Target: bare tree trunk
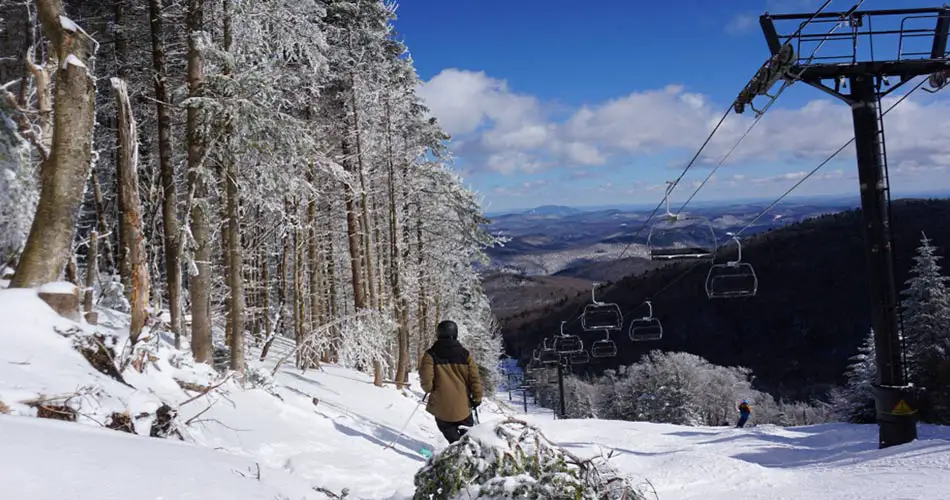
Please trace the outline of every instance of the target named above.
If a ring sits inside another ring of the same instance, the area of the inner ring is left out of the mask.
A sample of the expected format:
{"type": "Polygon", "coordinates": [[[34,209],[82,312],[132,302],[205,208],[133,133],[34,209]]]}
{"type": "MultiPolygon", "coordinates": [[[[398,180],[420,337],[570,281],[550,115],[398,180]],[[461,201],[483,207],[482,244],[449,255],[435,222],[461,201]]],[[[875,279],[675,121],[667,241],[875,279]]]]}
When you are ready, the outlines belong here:
{"type": "Polygon", "coordinates": [[[69,260],[65,269],[65,280],[79,287],[80,285],[78,273],[78,266],[76,261],[75,254],[72,254],[69,260]]]}
{"type": "MultiPolygon", "coordinates": [[[[328,305],[328,316],[330,320],[334,320],[341,316],[339,312],[339,305],[337,301],[337,291],[335,269],[336,271],[334,248],[334,239],[332,231],[326,239],[327,269],[328,292],[329,296],[328,305]]],[[[339,361],[339,354],[338,350],[341,339],[340,329],[335,325],[331,327],[331,341],[328,355],[329,361],[335,363],[339,361]]],[[[328,213],[332,221],[332,205],[327,202],[328,213]]]]}
{"type": "Polygon", "coordinates": [[[153,68],[155,72],[154,79],[158,133],[159,162],[163,197],[162,210],[163,231],[165,240],[164,251],[169,307],[171,319],[171,329],[174,334],[176,350],[181,348],[182,318],[181,300],[182,286],[182,278],[177,205],[177,195],[174,166],[172,162],[171,123],[167,85],[167,71],[164,36],[164,22],[162,16],[162,0],[149,0],[153,68]]]}
{"type": "MultiPolygon", "coordinates": [[[[304,329],[304,320],[305,310],[303,274],[304,255],[302,239],[303,239],[302,229],[298,223],[295,229],[294,248],[294,323],[295,337],[298,345],[303,342],[306,337],[304,329]]],[[[305,349],[299,349],[297,359],[297,368],[308,368],[307,360],[304,356],[305,349]]],[[[295,211],[299,208],[295,203],[295,211]]]]}
{"type": "MultiPolygon", "coordinates": [[[[115,186],[120,222],[116,225],[118,249],[118,268],[121,282],[124,286],[125,297],[131,302],[133,285],[132,280],[132,265],[130,261],[129,237],[124,233],[124,227],[121,221],[123,217],[122,210],[126,205],[126,199],[127,195],[121,182],[116,182],[115,186]]],[[[128,44],[124,25],[126,20],[125,11],[125,0],[113,0],[114,17],[113,22],[114,54],[118,77],[126,82],[128,75],[128,44]]],[[[117,133],[114,155],[116,165],[120,161],[123,154],[123,145],[117,133]]],[[[120,110],[116,110],[116,124],[118,124],[120,110]]]]}
{"type": "MultiPolygon", "coordinates": [[[[322,307],[321,301],[322,289],[321,285],[322,277],[322,271],[319,260],[317,248],[318,244],[317,233],[317,199],[314,191],[309,195],[308,210],[308,266],[310,270],[310,286],[309,294],[310,298],[311,318],[310,326],[312,332],[317,330],[323,322],[322,307]]],[[[313,172],[313,166],[307,175],[309,183],[313,184],[314,180],[312,170],[313,172]]]]}
{"type": "MultiPolygon", "coordinates": [[[[365,307],[365,300],[361,272],[361,243],[359,233],[360,229],[359,226],[357,210],[357,200],[352,186],[345,182],[344,187],[347,224],[347,232],[351,264],[352,281],[352,285],[354,296],[354,305],[358,313],[365,307]]],[[[345,156],[350,156],[348,145],[344,139],[343,150],[345,156]]]]}
{"type": "Polygon", "coordinates": [[[75,25],[61,22],[66,16],[60,0],[37,0],[37,7],[44,31],[51,41],[59,66],[54,78],[55,82],[54,123],[50,156],[40,166],[40,194],[33,223],[11,287],[26,288],[57,280],[69,260],[85,183],[91,168],[95,89],[90,67],[98,44],[81,30],[75,31],[75,25]]]}
{"type": "Polygon", "coordinates": [[[397,338],[397,365],[395,377],[397,388],[404,388],[404,382],[408,379],[409,357],[409,342],[408,303],[401,287],[400,275],[401,267],[399,248],[398,214],[397,209],[395,179],[394,151],[391,125],[392,123],[389,102],[386,102],[386,111],[387,140],[388,154],[389,222],[390,243],[389,266],[393,300],[396,305],[396,314],[398,323],[397,338]]]}
{"type": "Polygon", "coordinates": [[[421,213],[418,213],[416,223],[417,255],[418,278],[419,288],[419,342],[417,360],[421,360],[427,344],[429,324],[428,317],[428,298],[426,282],[427,281],[424,267],[423,238],[421,213]]]}
{"type": "MultiPolygon", "coordinates": [[[[211,309],[210,305],[212,281],[211,272],[211,248],[210,235],[211,231],[207,203],[207,186],[201,171],[205,145],[200,131],[202,115],[198,107],[189,105],[187,112],[186,132],[188,143],[188,177],[189,189],[193,191],[195,202],[191,208],[190,218],[191,232],[195,241],[194,259],[198,274],[190,278],[190,288],[192,304],[192,351],[196,361],[211,364],[212,357],[211,309]]],[[[204,77],[203,62],[196,38],[196,33],[203,28],[203,0],[189,0],[187,16],[188,46],[187,78],[190,97],[197,97],[201,94],[204,77]]]]}
{"type": "Polygon", "coordinates": [[[116,96],[118,112],[118,131],[117,135],[121,145],[121,155],[117,164],[118,172],[117,183],[121,183],[123,192],[122,223],[124,243],[126,247],[129,266],[131,270],[130,281],[132,285],[131,294],[131,313],[130,342],[134,346],[146,322],[150,286],[142,223],[142,215],[138,185],[137,163],[138,159],[138,143],[136,127],[125,81],[118,78],[111,78],[111,84],[116,96]]]}
{"type": "Polygon", "coordinates": [[[378,310],[382,310],[387,298],[384,287],[385,263],[387,259],[388,253],[382,250],[383,244],[380,227],[381,225],[380,218],[379,197],[373,196],[372,201],[373,206],[372,215],[374,240],[374,247],[378,250],[375,252],[376,260],[377,299],[376,306],[378,310]]]}
{"type": "Polygon", "coordinates": [[[98,264],[98,232],[94,230],[90,233],[90,240],[87,254],[86,265],[86,288],[84,296],[84,312],[88,313],[92,311],[94,303],[94,288],[95,282],[98,278],[99,271],[98,264]]]}
{"type": "MultiPolygon", "coordinates": [[[[240,197],[238,178],[238,168],[236,157],[228,150],[226,159],[225,179],[227,195],[228,243],[227,241],[228,254],[230,299],[229,304],[229,323],[231,327],[230,362],[230,369],[243,374],[245,369],[244,348],[245,302],[244,292],[243,257],[239,211],[240,197]]],[[[231,9],[231,0],[223,0],[224,51],[228,52],[232,50],[231,9]]],[[[226,131],[229,138],[233,135],[233,126],[229,120],[226,131]]],[[[230,76],[233,70],[228,62],[225,67],[225,76],[230,76]]]]}
{"type": "Polygon", "coordinates": [[[230,303],[231,345],[230,369],[235,371],[243,373],[244,369],[244,317],[245,311],[243,265],[243,252],[239,222],[239,186],[237,180],[237,165],[233,158],[229,162],[228,174],[226,177],[228,200],[227,199],[229,228],[228,235],[229,270],[230,303]]]}
{"type": "Polygon", "coordinates": [[[94,170],[90,175],[94,193],[95,208],[97,213],[97,227],[100,235],[106,235],[102,238],[103,250],[103,256],[108,269],[111,273],[116,267],[116,265],[112,249],[111,240],[107,234],[109,227],[106,220],[105,207],[104,200],[97,174],[94,170]]]}
{"type": "Polygon", "coordinates": [[[361,135],[361,128],[359,120],[359,110],[356,98],[355,81],[351,78],[353,117],[355,136],[356,160],[356,169],[359,177],[360,187],[359,213],[360,223],[360,240],[362,244],[363,262],[365,269],[365,279],[364,283],[369,303],[374,305],[376,301],[375,297],[373,259],[370,239],[371,235],[367,211],[367,192],[362,154],[361,135]]]}
{"type": "Polygon", "coordinates": [[[270,339],[272,331],[272,327],[270,317],[270,307],[269,303],[270,287],[269,262],[268,254],[266,246],[263,254],[261,271],[262,293],[262,312],[265,331],[265,338],[270,339]]]}

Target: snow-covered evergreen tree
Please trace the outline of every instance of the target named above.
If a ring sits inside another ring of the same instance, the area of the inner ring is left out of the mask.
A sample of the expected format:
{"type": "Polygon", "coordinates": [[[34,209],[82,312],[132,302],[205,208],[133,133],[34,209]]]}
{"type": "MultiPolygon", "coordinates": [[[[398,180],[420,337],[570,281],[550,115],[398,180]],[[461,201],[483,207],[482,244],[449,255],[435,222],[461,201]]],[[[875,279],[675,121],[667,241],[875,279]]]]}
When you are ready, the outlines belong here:
{"type": "Polygon", "coordinates": [[[878,382],[878,378],[875,349],[874,332],[872,328],[867,335],[857,354],[850,358],[850,363],[846,373],[846,385],[831,392],[831,402],[834,414],[844,420],[854,423],[872,423],[876,421],[874,401],[872,386],[878,382]]]}
{"type": "Polygon", "coordinates": [[[922,389],[925,402],[922,415],[925,419],[936,421],[950,420],[950,391],[947,387],[947,372],[950,365],[950,294],[946,285],[948,278],[942,275],[939,261],[942,257],[936,255],[936,249],[923,233],[906,286],[902,293],[904,297],[904,331],[906,342],[906,359],[910,381],[922,389]]]}
{"type": "Polygon", "coordinates": [[[922,235],[921,244],[918,248],[906,287],[902,292],[904,307],[904,332],[906,343],[906,356],[910,380],[925,390],[935,388],[936,366],[950,355],[950,294],[947,289],[948,278],[942,275],[939,263],[941,257],[935,254],[935,249],[926,235],[922,235]]]}

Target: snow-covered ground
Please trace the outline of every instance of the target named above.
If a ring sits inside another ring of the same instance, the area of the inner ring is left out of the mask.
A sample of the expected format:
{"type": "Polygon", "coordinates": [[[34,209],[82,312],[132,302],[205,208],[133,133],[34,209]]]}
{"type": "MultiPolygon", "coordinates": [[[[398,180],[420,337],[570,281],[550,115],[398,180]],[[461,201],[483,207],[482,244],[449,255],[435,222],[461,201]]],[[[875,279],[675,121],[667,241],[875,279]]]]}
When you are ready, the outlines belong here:
{"type": "MultiPolygon", "coordinates": [[[[333,365],[303,373],[287,364],[275,376],[275,390],[280,399],[262,389],[242,389],[229,382],[216,391],[183,405],[197,393],[182,389],[175,379],[207,384],[212,374],[199,367],[174,368],[165,358],[147,366],[143,374],[130,368],[123,373],[131,388],[95,371],[53,328],[64,331],[75,325],[58,317],[30,291],[0,289],[0,398],[14,415],[0,415],[0,468],[4,478],[1,498],[20,499],[130,500],[141,499],[325,499],[313,487],[321,487],[337,493],[348,487],[351,498],[400,500],[412,497],[414,474],[424,462],[419,449],[440,450],[445,444],[431,418],[417,405],[422,395],[415,381],[409,391],[374,387],[370,376],[333,365]],[[161,401],[179,407],[185,442],[147,437],[150,418],[135,423],[139,436],[98,428],[112,411],[152,412],[161,401]],[[84,414],[76,424],[28,417],[34,409],[17,402],[44,396],[72,393],[83,387],[99,389],[74,399],[84,414]],[[388,447],[405,424],[405,434],[392,449],[388,447]]],[[[530,406],[526,416],[517,393],[510,403],[505,392],[480,407],[482,425],[513,415],[540,426],[548,437],[580,455],[613,450],[612,462],[637,482],[650,481],[661,500],[780,499],[888,500],[948,498],[950,479],[950,429],[922,425],[918,442],[885,450],[876,450],[877,427],[840,424],[789,428],[759,426],[742,430],[594,420],[554,420],[551,411],[530,406]]],[[[288,341],[277,342],[263,368],[272,369],[276,360],[293,348],[288,341]]],[[[105,313],[103,320],[121,329],[122,317],[105,313]]]]}

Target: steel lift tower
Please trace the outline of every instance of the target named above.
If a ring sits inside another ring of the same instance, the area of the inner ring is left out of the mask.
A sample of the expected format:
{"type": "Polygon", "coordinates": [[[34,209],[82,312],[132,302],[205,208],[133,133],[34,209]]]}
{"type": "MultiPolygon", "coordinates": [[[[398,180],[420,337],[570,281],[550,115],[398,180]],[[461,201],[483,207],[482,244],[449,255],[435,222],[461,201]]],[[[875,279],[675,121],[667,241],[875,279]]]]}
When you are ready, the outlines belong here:
{"type": "Polygon", "coordinates": [[[779,80],[799,80],[847,103],[852,111],[868,273],[879,382],[874,388],[880,449],[916,440],[916,398],[906,379],[899,333],[899,305],[893,267],[889,207],[890,198],[881,99],[915,77],[929,75],[930,86],[938,90],[946,85],[950,71],[947,49],[950,6],[936,8],[895,9],[772,15],[767,12],[759,18],[772,57],[740,94],[733,108],[740,114],[755,96],[766,95],[769,88],[779,80]],[[834,55],[818,57],[814,50],[817,46],[824,53],[831,51],[834,55]],[[785,35],[776,26],[783,23],[789,28],[785,35]],[[876,59],[875,50],[888,57],[876,59]],[[802,51],[814,55],[805,58],[802,51]]]}

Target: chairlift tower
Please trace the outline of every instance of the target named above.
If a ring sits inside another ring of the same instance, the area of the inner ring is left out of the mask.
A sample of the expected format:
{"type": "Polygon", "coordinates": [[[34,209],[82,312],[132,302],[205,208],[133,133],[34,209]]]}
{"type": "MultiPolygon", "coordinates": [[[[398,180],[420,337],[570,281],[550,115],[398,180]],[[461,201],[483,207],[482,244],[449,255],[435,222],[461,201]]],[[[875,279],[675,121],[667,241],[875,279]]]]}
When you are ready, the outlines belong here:
{"type": "Polygon", "coordinates": [[[915,399],[905,377],[898,323],[898,298],[893,268],[889,206],[890,198],[881,99],[917,76],[930,75],[930,85],[938,89],[946,85],[950,67],[947,57],[948,28],[950,24],[950,5],[937,8],[896,9],[773,15],[766,13],[760,17],[760,24],[773,58],[744,90],[736,101],[735,110],[739,113],[756,95],[767,95],[768,88],[779,79],[797,79],[847,103],[852,111],[872,313],[871,323],[874,330],[879,383],[874,389],[880,448],[911,442],[917,437],[915,399]],[[828,56],[802,57],[822,45],[822,52],[835,52],[828,56]],[[784,36],[777,28],[776,23],[787,21],[790,29],[784,36]],[[838,23],[845,29],[840,32],[832,29],[838,23]],[[788,57],[789,48],[795,49],[793,57],[788,57]],[[888,57],[875,58],[875,51],[888,57]]]}

